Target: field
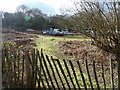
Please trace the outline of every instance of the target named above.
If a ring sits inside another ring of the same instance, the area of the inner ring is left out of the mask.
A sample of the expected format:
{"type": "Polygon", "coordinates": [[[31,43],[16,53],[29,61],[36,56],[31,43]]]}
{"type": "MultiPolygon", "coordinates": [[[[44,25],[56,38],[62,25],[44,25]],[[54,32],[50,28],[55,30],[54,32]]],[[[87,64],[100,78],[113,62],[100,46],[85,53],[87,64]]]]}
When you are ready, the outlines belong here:
{"type": "Polygon", "coordinates": [[[39,38],[37,39],[36,40],[37,47],[35,47],[39,49],[43,48],[45,54],[51,55],[58,58],[62,59],[65,58],[70,57],[68,56],[66,57],[66,55],[59,56],[61,55],[58,55],[62,53],[60,53],[61,51],[59,47],[61,45],[59,45],[61,41],[75,41],[73,40],[82,41],[90,41],[90,39],[86,37],[84,38],[81,36],[60,36],[62,37],[56,36],[49,36],[39,35],[39,38]]]}
{"type": "Polygon", "coordinates": [[[51,56],[61,59],[79,60],[81,60],[88,59],[89,61],[96,60],[96,61],[103,60],[104,62],[104,64],[108,65],[108,60],[112,57],[114,60],[114,56],[112,54],[108,53],[93,45],[91,39],[86,37],[86,36],[81,35],[77,36],[51,36],[36,34],[25,32],[20,32],[12,30],[9,32],[3,33],[2,36],[3,41],[8,41],[17,43],[17,45],[21,45],[25,48],[29,48],[31,47],[38,48],[40,50],[42,48],[44,53],[51,56]]]}
{"type": "Polygon", "coordinates": [[[114,60],[114,56],[112,54],[108,53],[93,45],[92,46],[92,42],[91,39],[88,38],[82,35],[80,36],[63,36],[61,37],[51,36],[37,35],[39,36],[36,40],[36,45],[38,46],[34,47],[40,49],[42,48],[45,54],[53,56],[60,59],[65,59],[76,60],[80,60],[89,59],[90,61],[95,60],[97,61],[102,60],[104,61],[104,64],[108,65],[109,60],[112,56],[114,60]]]}
{"type": "MultiPolygon", "coordinates": [[[[22,46],[25,48],[29,48],[33,47],[39,49],[39,51],[42,47],[44,53],[48,55],[52,56],[56,58],[63,59],[69,59],[74,61],[75,60],[81,60],[88,59],[90,61],[95,60],[99,62],[99,60],[105,61],[103,62],[105,63],[103,64],[108,65],[109,59],[114,59],[114,55],[111,54],[104,51],[97,47],[93,45],[91,39],[86,37],[86,36],[81,35],[73,36],[51,36],[36,34],[25,32],[20,32],[12,30],[8,31],[10,32],[4,32],[2,35],[3,42],[4,41],[8,41],[17,43],[17,45],[22,46]]],[[[115,63],[116,65],[116,62],[115,63]]]]}
{"type": "MultiPolygon", "coordinates": [[[[17,45],[19,45],[23,46],[23,47],[28,49],[32,47],[36,48],[40,50],[41,48],[43,49],[43,53],[49,55],[47,56],[52,56],[57,59],[73,60],[71,61],[74,63],[75,63],[74,61],[78,60],[80,61],[82,65],[81,64],[83,71],[84,69],[84,61],[87,60],[88,60],[88,66],[91,67],[90,69],[89,67],[90,73],[92,70],[92,60],[96,60],[97,69],[96,67],[97,73],[101,74],[100,73],[100,60],[101,60],[105,63],[103,63],[105,66],[106,75],[108,75],[110,76],[109,65],[110,65],[109,60],[112,57],[114,60],[114,55],[111,54],[101,50],[102,49],[95,47],[97,46],[92,45],[92,40],[82,35],[78,36],[64,36],[60,37],[56,36],[49,36],[37,34],[35,34],[24,32],[12,31],[8,33],[3,33],[3,39],[4,41],[8,41],[17,43],[17,45]]],[[[115,83],[117,80],[117,70],[116,72],[117,65],[115,61],[113,63],[113,67],[114,71],[113,71],[115,79],[115,83]]],[[[110,79],[110,77],[106,76],[104,77],[108,78],[105,80],[109,81],[110,79]]],[[[72,64],[76,67],[78,66],[76,64],[72,64]]],[[[87,75],[86,73],[85,77],[87,75]]],[[[102,81],[100,80],[99,80],[100,82],[102,81]]]]}

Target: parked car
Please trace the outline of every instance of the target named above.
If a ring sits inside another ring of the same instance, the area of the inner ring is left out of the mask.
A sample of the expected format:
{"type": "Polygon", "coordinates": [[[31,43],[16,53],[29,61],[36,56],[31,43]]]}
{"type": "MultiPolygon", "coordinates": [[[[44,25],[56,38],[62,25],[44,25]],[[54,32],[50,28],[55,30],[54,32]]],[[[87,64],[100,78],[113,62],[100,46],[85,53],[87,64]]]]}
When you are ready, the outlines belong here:
{"type": "Polygon", "coordinates": [[[69,35],[73,35],[74,33],[68,31],[64,31],[60,29],[53,29],[49,30],[43,30],[42,33],[44,34],[56,36],[60,36],[69,35]]]}
{"type": "Polygon", "coordinates": [[[74,33],[68,31],[64,31],[62,32],[66,35],[73,35],[74,33]]]}
{"type": "Polygon", "coordinates": [[[51,31],[49,30],[43,30],[42,32],[44,35],[49,33],[51,31]]]}
{"type": "Polygon", "coordinates": [[[34,31],[36,30],[30,29],[26,29],[26,31],[34,31]]]}
{"type": "Polygon", "coordinates": [[[51,35],[56,36],[64,36],[64,33],[60,32],[51,31],[47,34],[51,35]]]}

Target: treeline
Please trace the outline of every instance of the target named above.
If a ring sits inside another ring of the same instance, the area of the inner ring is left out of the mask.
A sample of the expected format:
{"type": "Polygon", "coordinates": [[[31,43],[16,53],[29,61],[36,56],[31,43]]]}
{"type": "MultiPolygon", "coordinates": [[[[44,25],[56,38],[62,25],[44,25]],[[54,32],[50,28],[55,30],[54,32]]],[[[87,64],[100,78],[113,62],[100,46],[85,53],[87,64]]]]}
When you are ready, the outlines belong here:
{"type": "Polygon", "coordinates": [[[3,12],[3,16],[4,15],[2,22],[3,20],[3,29],[4,27],[6,28],[10,28],[18,30],[25,30],[27,28],[31,28],[36,30],[40,30],[52,28],[67,29],[71,29],[69,28],[68,27],[69,25],[71,28],[71,25],[67,23],[69,23],[67,19],[70,17],[67,15],[58,15],[48,16],[48,15],[41,12],[42,11],[37,8],[32,8],[32,9],[24,5],[21,5],[19,6],[16,8],[16,12],[12,13],[7,12],[3,12]]]}
{"type": "Polygon", "coordinates": [[[19,8],[18,6],[15,13],[4,12],[4,17],[2,21],[3,21],[3,27],[8,27],[18,29],[30,28],[37,29],[44,29],[49,27],[49,20],[47,15],[41,12],[42,11],[36,8],[33,8],[31,9],[24,5],[20,5],[19,8]]]}

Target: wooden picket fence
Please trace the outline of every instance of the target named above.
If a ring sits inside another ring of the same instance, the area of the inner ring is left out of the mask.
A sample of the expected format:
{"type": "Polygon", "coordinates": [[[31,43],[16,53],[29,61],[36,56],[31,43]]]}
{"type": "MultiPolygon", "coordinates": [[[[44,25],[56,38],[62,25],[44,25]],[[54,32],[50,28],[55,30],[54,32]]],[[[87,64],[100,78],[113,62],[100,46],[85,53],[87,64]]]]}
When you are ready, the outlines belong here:
{"type": "Polygon", "coordinates": [[[117,76],[114,75],[115,72],[116,74],[116,70],[112,65],[112,60],[110,60],[110,65],[108,66],[103,65],[103,63],[102,62],[98,64],[94,61],[90,64],[87,60],[84,60],[84,62],[67,60],[60,60],[53,57],[52,56],[44,55],[42,49],[40,51],[36,49],[27,50],[23,49],[17,49],[11,48],[13,49],[3,49],[2,53],[2,63],[3,83],[3,87],[8,88],[36,88],[63,89],[79,89],[83,88],[86,90],[90,88],[92,89],[95,88],[99,90],[102,88],[107,89],[107,88],[111,88],[113,89],[117,88],[117,76]]]}

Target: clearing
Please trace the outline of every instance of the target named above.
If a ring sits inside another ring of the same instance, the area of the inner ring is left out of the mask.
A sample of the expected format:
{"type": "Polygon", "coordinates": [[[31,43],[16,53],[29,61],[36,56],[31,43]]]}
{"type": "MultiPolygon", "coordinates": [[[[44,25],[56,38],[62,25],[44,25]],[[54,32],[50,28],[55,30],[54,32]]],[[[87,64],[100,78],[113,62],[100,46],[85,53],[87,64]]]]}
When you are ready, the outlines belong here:
{"type": "Polygon", "coordinates": [[[81,60],[88,59],[90,61],[95,60],[99,62],[99,60],[103,60],[105,65],[109,65],[108,64],[109,61],[108,61],[110,57],[113,57],[114,60],[114,56],[111,54],[102,50],[99,48],[93,45],[92,46],[92,42],[91,39],[88,38],[82,35],[80,36],[63,36],[61,37],[57,36],[53,36],[37,35],[40,37],[36,39],[36,43],[37,47],[34,47],[40,49],[42,48],[45,54],[53,56],[60,59],[66,59],[77,60],[81,60]]]}

